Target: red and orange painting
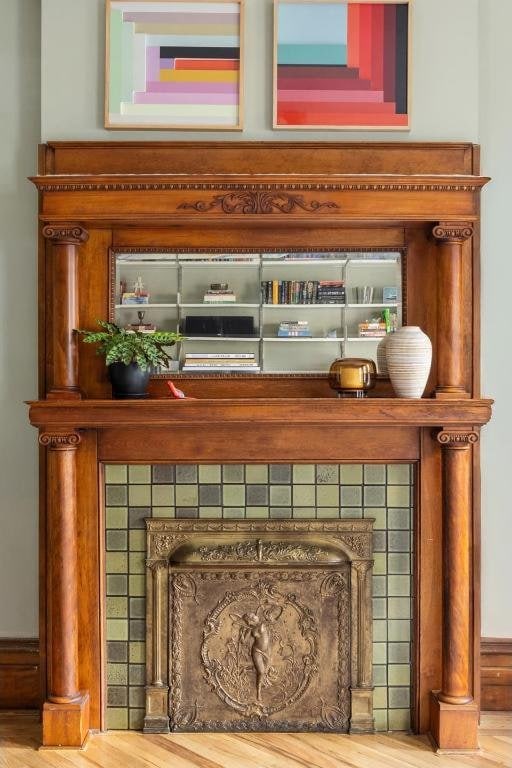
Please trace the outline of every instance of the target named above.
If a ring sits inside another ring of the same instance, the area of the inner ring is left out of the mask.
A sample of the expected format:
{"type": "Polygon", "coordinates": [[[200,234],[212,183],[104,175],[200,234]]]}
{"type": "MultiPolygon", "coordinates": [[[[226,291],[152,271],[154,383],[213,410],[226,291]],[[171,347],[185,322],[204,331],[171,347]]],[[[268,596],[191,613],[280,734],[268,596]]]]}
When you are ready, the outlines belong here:
{"type": "Polygon", "coordinates": [[[409,2],[357,2],[350,0],[275,0],[274,113],[274,128],[376,129],[409,129],[409,2]]]}

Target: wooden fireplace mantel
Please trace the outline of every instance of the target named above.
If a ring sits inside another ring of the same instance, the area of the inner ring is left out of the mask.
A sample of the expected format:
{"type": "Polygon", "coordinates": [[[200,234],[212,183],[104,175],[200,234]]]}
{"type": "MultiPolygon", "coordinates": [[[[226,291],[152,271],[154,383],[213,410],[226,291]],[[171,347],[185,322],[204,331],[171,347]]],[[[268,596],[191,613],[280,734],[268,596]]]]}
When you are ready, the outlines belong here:
{"type": "Polygon", "coordinates": [[[105,429],[111,427],[161,427],[177,425],[226,424],[278,424],[327,425],[332,427],[363,426],[383,427],[398,426],[433,427],[480,427],[489,422],[493,400],[411,400],[392,398],[380,398],[359,400],[324,398],[262,398],[179,400],[158,398],[135,403],[121,400],[41,401],[30,402],[29,416],[31,424],[45,430],[69,424],[78,429],[105,429]]]}
{"type": "Polygon", "coordinates": [[[39,175],[32,180],[40,192],[40,322],[39,400],[30,404],[30,422],[38,428],[41,447],[41,635],[43,686],[43,744],[81,746],[89,730],[103,728],[105,644],[103,626],[103,463],[215,462],[411,462],[416,468],[414,567],[414,638],[413,728],[420,733],[431,732],[439,748],[474,749],[477,745],[479,670],[479,432],[490,419],[492,400],[481,399],[479,345],[479,194],[488,179],[479,175],[479,147],[462,143],[312,143],[298,142],[53,142],[40,147],[39,175]],[[173,401],[166,397],[165,381],[152,380],[150,400],[133,403],[112,400],[104,366],[91,349],[79,345],[74,328],[93,328],[96,319],[109,316],[113,251],[246,251],[291,249],[398,250],[404,255],[404,300],[408,325],[419,325],[433,341],[433,365],[423,400],[395,399],[388,381],[380,378],[374,397],[361,401],[336,400],[324,376],[182,377],[180,385],[193,400],[173,401]]]}

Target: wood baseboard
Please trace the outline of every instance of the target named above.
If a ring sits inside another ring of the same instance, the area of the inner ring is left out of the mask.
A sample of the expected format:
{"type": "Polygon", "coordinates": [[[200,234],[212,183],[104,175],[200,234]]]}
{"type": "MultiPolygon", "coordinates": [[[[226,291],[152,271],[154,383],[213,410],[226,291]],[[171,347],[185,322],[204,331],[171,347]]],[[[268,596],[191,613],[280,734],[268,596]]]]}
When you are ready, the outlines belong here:
{"type": "Polygon", "coordinates": [[[39,641],[36,637],[27,639],[0,639],[0,709],[35,709],[40,707],[40,683],[39,668],[40,664],[39,647],[39,641]]]}
{"type": "Polygon", "coordinates": [[[506,638],[482,638],[481,643],[481,708],[485,711],[512,711],[512,639],[506,638]]]}
{"type": "MultiPolygon", "coordinates": [[[[39,642],[37,638],[28,639],[0,639],[0,709],[34,709],[40,707],[39,642]]],[[[486,711],[512,711],[512,639],[504,638],[481,638],[481,710],[486,711]]]]}

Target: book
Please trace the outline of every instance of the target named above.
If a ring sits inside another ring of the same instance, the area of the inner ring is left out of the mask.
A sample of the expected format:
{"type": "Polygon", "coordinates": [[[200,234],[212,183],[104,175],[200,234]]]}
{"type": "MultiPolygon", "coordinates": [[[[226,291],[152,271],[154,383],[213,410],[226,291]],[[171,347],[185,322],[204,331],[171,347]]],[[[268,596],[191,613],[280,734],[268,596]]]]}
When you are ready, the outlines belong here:
{"type": "Polygon", "coordinates": [[[203,299],[203,303],[208,304],[223,304],[236,303],[236,295],[231,293],[230,294],[214,295],[208,293],[204,295],[203,299]]]}
{"type": "Polygon", "coordinates": [[[234,359],[255,359],[255,353],[205,353],[199,352],[201,353],[186,353],[185,357],[188,361],[188,359],[198,359],[202,358],[215,360],[219,358],[234,359]]]}
{"type": "Polygon", "coordinates": [[[345,286],[344,281],[289,280],[273,280],[271,281],[262,281],[261,286],[262,302],[268,304],[305,304],[328,303],[345,303],[345,286]]]}
{"type": "Polygon", "coordinates": [[[249,367],[251,368],[236,366],[218,366],[212,367],[190,366],[183,366],[182,372],[195,372],[202,373],[234,372],[253,373],[257,373],[261,371],[260,366],[249,367]]]}
{"type": "Polygon", "coordinates": [[[230,360],[219,360],[218,361],[202,360],[196,360],[185,362],[185,366],[201,367],[208,368],[208,367],[212,368],[221,366],[230,367],[232,366],[248,368],[256,366],[256,361],[230,360]]]}
{"type": "Polygon", "coordinates": [[[149,295],[138,295],[133,292],[127,292],[122,295],[121,302],[122,305],[141,305],[149,303],[149,295]]]}

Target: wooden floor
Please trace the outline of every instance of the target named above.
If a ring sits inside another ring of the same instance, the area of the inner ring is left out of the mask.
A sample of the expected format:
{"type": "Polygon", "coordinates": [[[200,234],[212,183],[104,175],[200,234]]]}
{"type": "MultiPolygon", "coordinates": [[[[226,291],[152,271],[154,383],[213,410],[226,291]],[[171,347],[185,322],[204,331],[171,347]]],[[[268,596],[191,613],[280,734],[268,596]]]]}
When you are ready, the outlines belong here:
{"type": "Polygon", "coordinates": [[[499,766],[512,767],[512,714],[495,714],[483,715],[480,736],[481,752],[471,756],[433,754],[427,738],[398,734],[345,736],[321,734],[198,734],[144,735],[134,732],[112,732],[91,736],[85,750],[38,750],[40,739],[40,727],[35,714],[0,713],[0,768],[291,768],[430,768],[495,768],[499,766]]]}

